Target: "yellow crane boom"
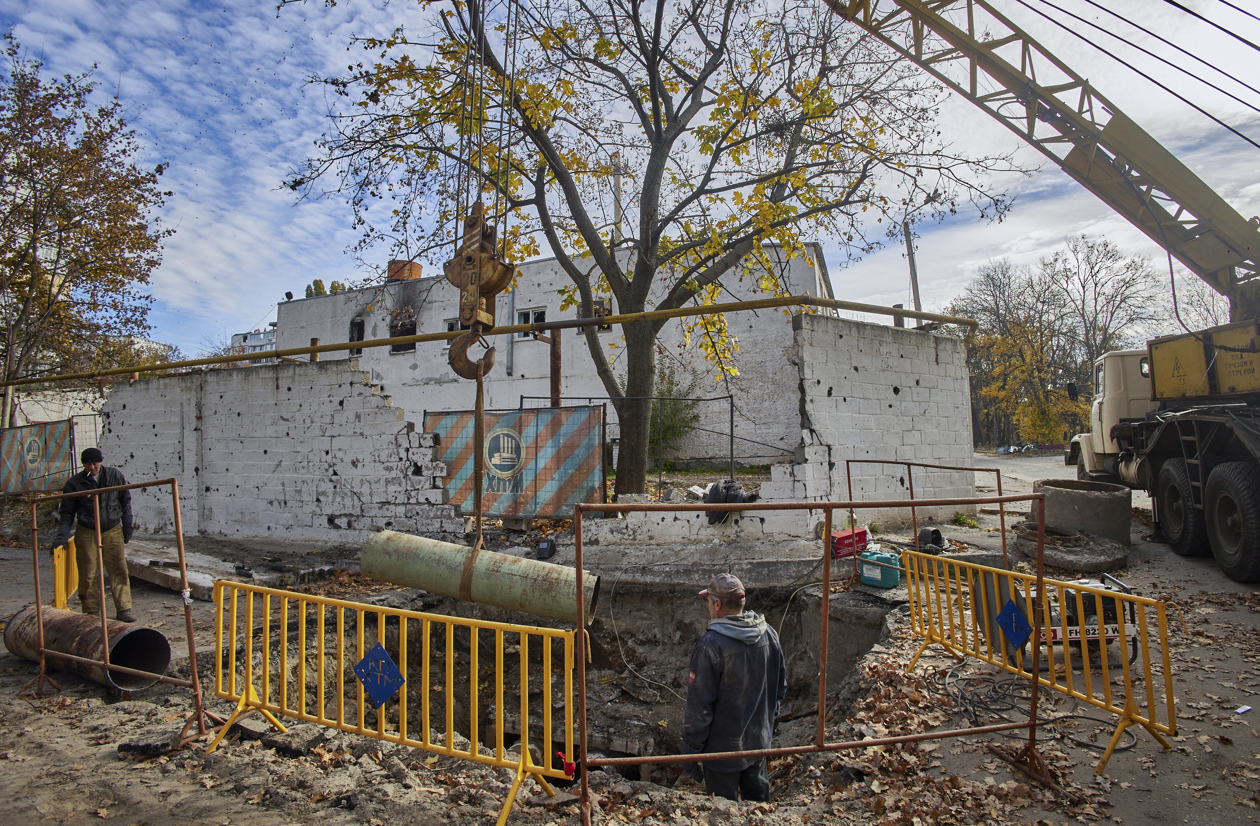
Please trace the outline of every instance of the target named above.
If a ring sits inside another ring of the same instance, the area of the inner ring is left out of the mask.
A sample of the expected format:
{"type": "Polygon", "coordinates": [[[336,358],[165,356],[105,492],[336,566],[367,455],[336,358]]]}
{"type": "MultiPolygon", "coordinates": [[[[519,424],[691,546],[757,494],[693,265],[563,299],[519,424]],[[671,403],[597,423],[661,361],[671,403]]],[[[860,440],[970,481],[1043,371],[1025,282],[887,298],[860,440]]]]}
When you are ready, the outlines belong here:
{"type": "Polygon", "coordinates": [[[1246,219],[1131,119],[1071,69],[984,0],[826,0],[834,11],[856,24],[994,117],[1046,156],[1230,301],[1233,320],[1250,319],[1260,311],[1260,227],[1246,219]]]}

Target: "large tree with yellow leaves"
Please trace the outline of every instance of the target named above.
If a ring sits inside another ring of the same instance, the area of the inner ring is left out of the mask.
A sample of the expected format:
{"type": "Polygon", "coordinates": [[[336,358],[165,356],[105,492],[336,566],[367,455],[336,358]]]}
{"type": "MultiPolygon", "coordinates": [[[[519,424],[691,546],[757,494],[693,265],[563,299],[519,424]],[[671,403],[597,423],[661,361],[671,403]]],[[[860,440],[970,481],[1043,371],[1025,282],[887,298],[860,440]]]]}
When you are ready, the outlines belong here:
{"type": "MultiPolygon", "coordinates": [[[[41,77],[42,62],[26,57],[10,33],[2,40],[7,65],[0,67],[0,374],[5,381],[124,365],[152,364],[152,356],[135,346],[135,338],[148,332],[147,314],[152,300],[144,286],[161,259],[161,241],[167,234],[152,215],[165,199],[157,184],[162,168],[141,168],[136,160],[141,148],[118,101],[92,105],[93,86],[87,73],[48,80],[41,77]]],[[[0,426],[10,426],[15,422],[14,388],[4,388],[0,426]]]]}
{"type": "MultiPolygon", "coordinates": [[[[492,208],[507,219],[508,256],[519,261],[548,247],[572,282],[571,301],[588,317],[597,298],[610,297],[618,314],[716,302],[724,279],[749,278],[768,294],[782,291],[775,267],[806,252],[805,239],[830,241],[854,253],[866,251],[905,216],[915,220],[949,211],[968,198],[987,214],[1001,213],[1005,201],[983,188],[984,174],[1006,158],[967,158],[940,145],[935,125],[938,91],[907,65],[811,0],[541,0],[528,4],[430,6],[434,26],[424,34],[398,28],[390,38],[360,41],[371,57],[328,82],[342,100],[317,155],[294,174],[290,184],[304,194],[330,189],[351,200],[364,229],[362,250],[390,240],[405,257],[440,261],[451,255],[461,191],[471,175],[492,208]]],[[[585,330],[590,355],[619,415],[622,437],[616,492],[643,491],[658,334],[664,320],[624,324],[624,346],[605,351],[592,327],[585,330]]],[[[735,371],[734,343],[719,315],[697,320],[691,332],[719,373],[735,371]]]]}

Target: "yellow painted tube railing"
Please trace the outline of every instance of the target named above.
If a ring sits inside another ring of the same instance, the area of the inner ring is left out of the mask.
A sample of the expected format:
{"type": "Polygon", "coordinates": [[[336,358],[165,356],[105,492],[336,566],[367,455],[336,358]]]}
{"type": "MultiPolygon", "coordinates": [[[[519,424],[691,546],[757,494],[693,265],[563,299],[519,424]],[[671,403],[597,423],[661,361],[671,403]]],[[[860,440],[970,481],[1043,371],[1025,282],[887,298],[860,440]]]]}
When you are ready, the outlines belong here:
{"type": "MultiPolygon", "coordinates": [[[[1120,716],[1117,728],[1094,773],[1102,774],[1124,730],[1135,723],[1145,727],[1164,748],[1171,748],[1163,736],[1177,733],[1166,602],[1075,582],[1046,579],[1039,603],[1042,631],[1039,684],[1120,716]]],[[[907,575],[911,628],[925,640],[906,670],[912,670],[926,647],[937,643],[957,657],[970,656],[1029,679],[1031,639],[1021,647],[1010,643],[997,617],[1010,600],[1030,626],[1037,601],[1034,576],[905,550],[901,556],[907,575]]]]}
{"type": "Polygon", "coordinates": [[[215,695],[237,703],[237,709],[207,749],[213,751],[239,715],[255,710],[283,731],[279,717],[287,717],[433,753],[516,770],[516,777],[498,822],[504,824],[522,780],[532,775],[549,795],[552,791],[545,778],[567,778],[563,758],[574,760],[574,631],[467,619],[364,604],[221,580],[215,585],[217,648],[215,674],[215,695]],[[353,669],[379,642],[403,678],[402,686],[377,709],[353,669]],[[509,755],[505,741],[509,727],[519,729],[520,756],[509,755]],[[537,714],[530,714],[530,692],[539,695],[537,714]],[[564,706],[562,729],[553,718],[553,709],[564,706]],[[467,738],[467,746],[456,744],[456,733],[467,738]],[[507,683],[518,673],[519,687],[507,683]],[[531,755],[531,746],[537,747],[540,760],[531,755]]]}

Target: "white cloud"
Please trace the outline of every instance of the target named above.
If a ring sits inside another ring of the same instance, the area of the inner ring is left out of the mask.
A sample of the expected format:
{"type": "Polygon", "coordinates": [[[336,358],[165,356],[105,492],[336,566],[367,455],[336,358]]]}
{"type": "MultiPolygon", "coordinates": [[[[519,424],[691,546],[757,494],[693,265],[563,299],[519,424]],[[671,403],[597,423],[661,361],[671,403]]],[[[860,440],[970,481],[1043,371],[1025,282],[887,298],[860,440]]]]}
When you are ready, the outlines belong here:
{"type": "MultiPolygon", "coordinates": [[[[421,15],[420,4],[359,2],[326,8],[315,0],[277,12],[274,3],[255,0],[0,0],[0,24],[11,26],[30,53],[43,56],[51,73],[80,71],[94,63],[103,94],[121,93],[147,146],[147,163],[170,162],[164,185],[175,192],[162,215],[176,231],[152,285],[154,337],[194,352],[203,340],[263,324],[286,289],[298,292],[313,278],[342,279],[355,274],[345,248],[356,239],[348,206],[333,200],[296,205],[292,194],[279,188],[284,174],[312,150],[312,140],[326,127],[324,91],[305,84],[308,75],[340,72],[360,54],[347,48],[351,34],[382,34],[421,15]]],[[[1014,150],[1022,165],[1043,168],[1030,178],[1010,176],[1002,182],[1017,199],[1008,220],[983,225],[966,213],[918,230],[917,252],[924,304],[939,309],[962,290],[979,265],[1002,256],[1030,265],[1074,234],[1107,235],[1128,252],[1163,257],[1152,243],[1010,132],[962,100],[948,100],[942,108],[943,138],[973,155],[1014,150]]],[[[1249,218],[1260,209],[1260,151],[1252,148],[1061,30],[1056,30],[1016,3],[1003,4],[1004,10],[1162,142],[1249,218]]],[[[1109,7],[1170,37],[1234,75],[1254,80],[1254,52],[1168,5],[1141,0],[1112,0],[1109,7]]],[[[842,267],[836,248],[828,249],[836,296],[878,303],[910,303],[904,248],[897,243],[852,266],[842,267]]],[[[1212,111],[1260,136],[1260,117],[1217,94],[1202,91],[1142,57],[1133,60],[1212,111]]],[[[1255,41],[1260,39],[1260,25],[1215,3],[1192,2],[1193,6],[1255,41]]],[[[1080,0],[1061,0],[1067,7],[1118,31],[1123,28],[1080,0]]],[[[1143,35],[1135,35],[1146,47],[1167,51],[1143,35]]]]}

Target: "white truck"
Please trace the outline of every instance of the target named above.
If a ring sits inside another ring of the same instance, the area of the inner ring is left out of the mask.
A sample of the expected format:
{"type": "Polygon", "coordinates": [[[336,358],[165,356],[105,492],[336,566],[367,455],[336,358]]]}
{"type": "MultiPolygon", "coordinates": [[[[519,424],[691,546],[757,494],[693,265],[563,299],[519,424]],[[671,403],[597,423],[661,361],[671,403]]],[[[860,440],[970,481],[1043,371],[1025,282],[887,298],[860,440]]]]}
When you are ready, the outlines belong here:
{"type": "Polygon", "coordinates": [[[1076,465],[1079,479],[1120,483],[1150,493],[1156,525],[1174,552],[1185,557],[1212,554],[1227,577],[1245,583],[1260,581],[1260,373],[1260,323],[1245,322],[1152,340],[1147,349],[1108,353],[1096,361],[1089,432],[1075,436],[1065,454],[1065,464],[1076,465]]]}

